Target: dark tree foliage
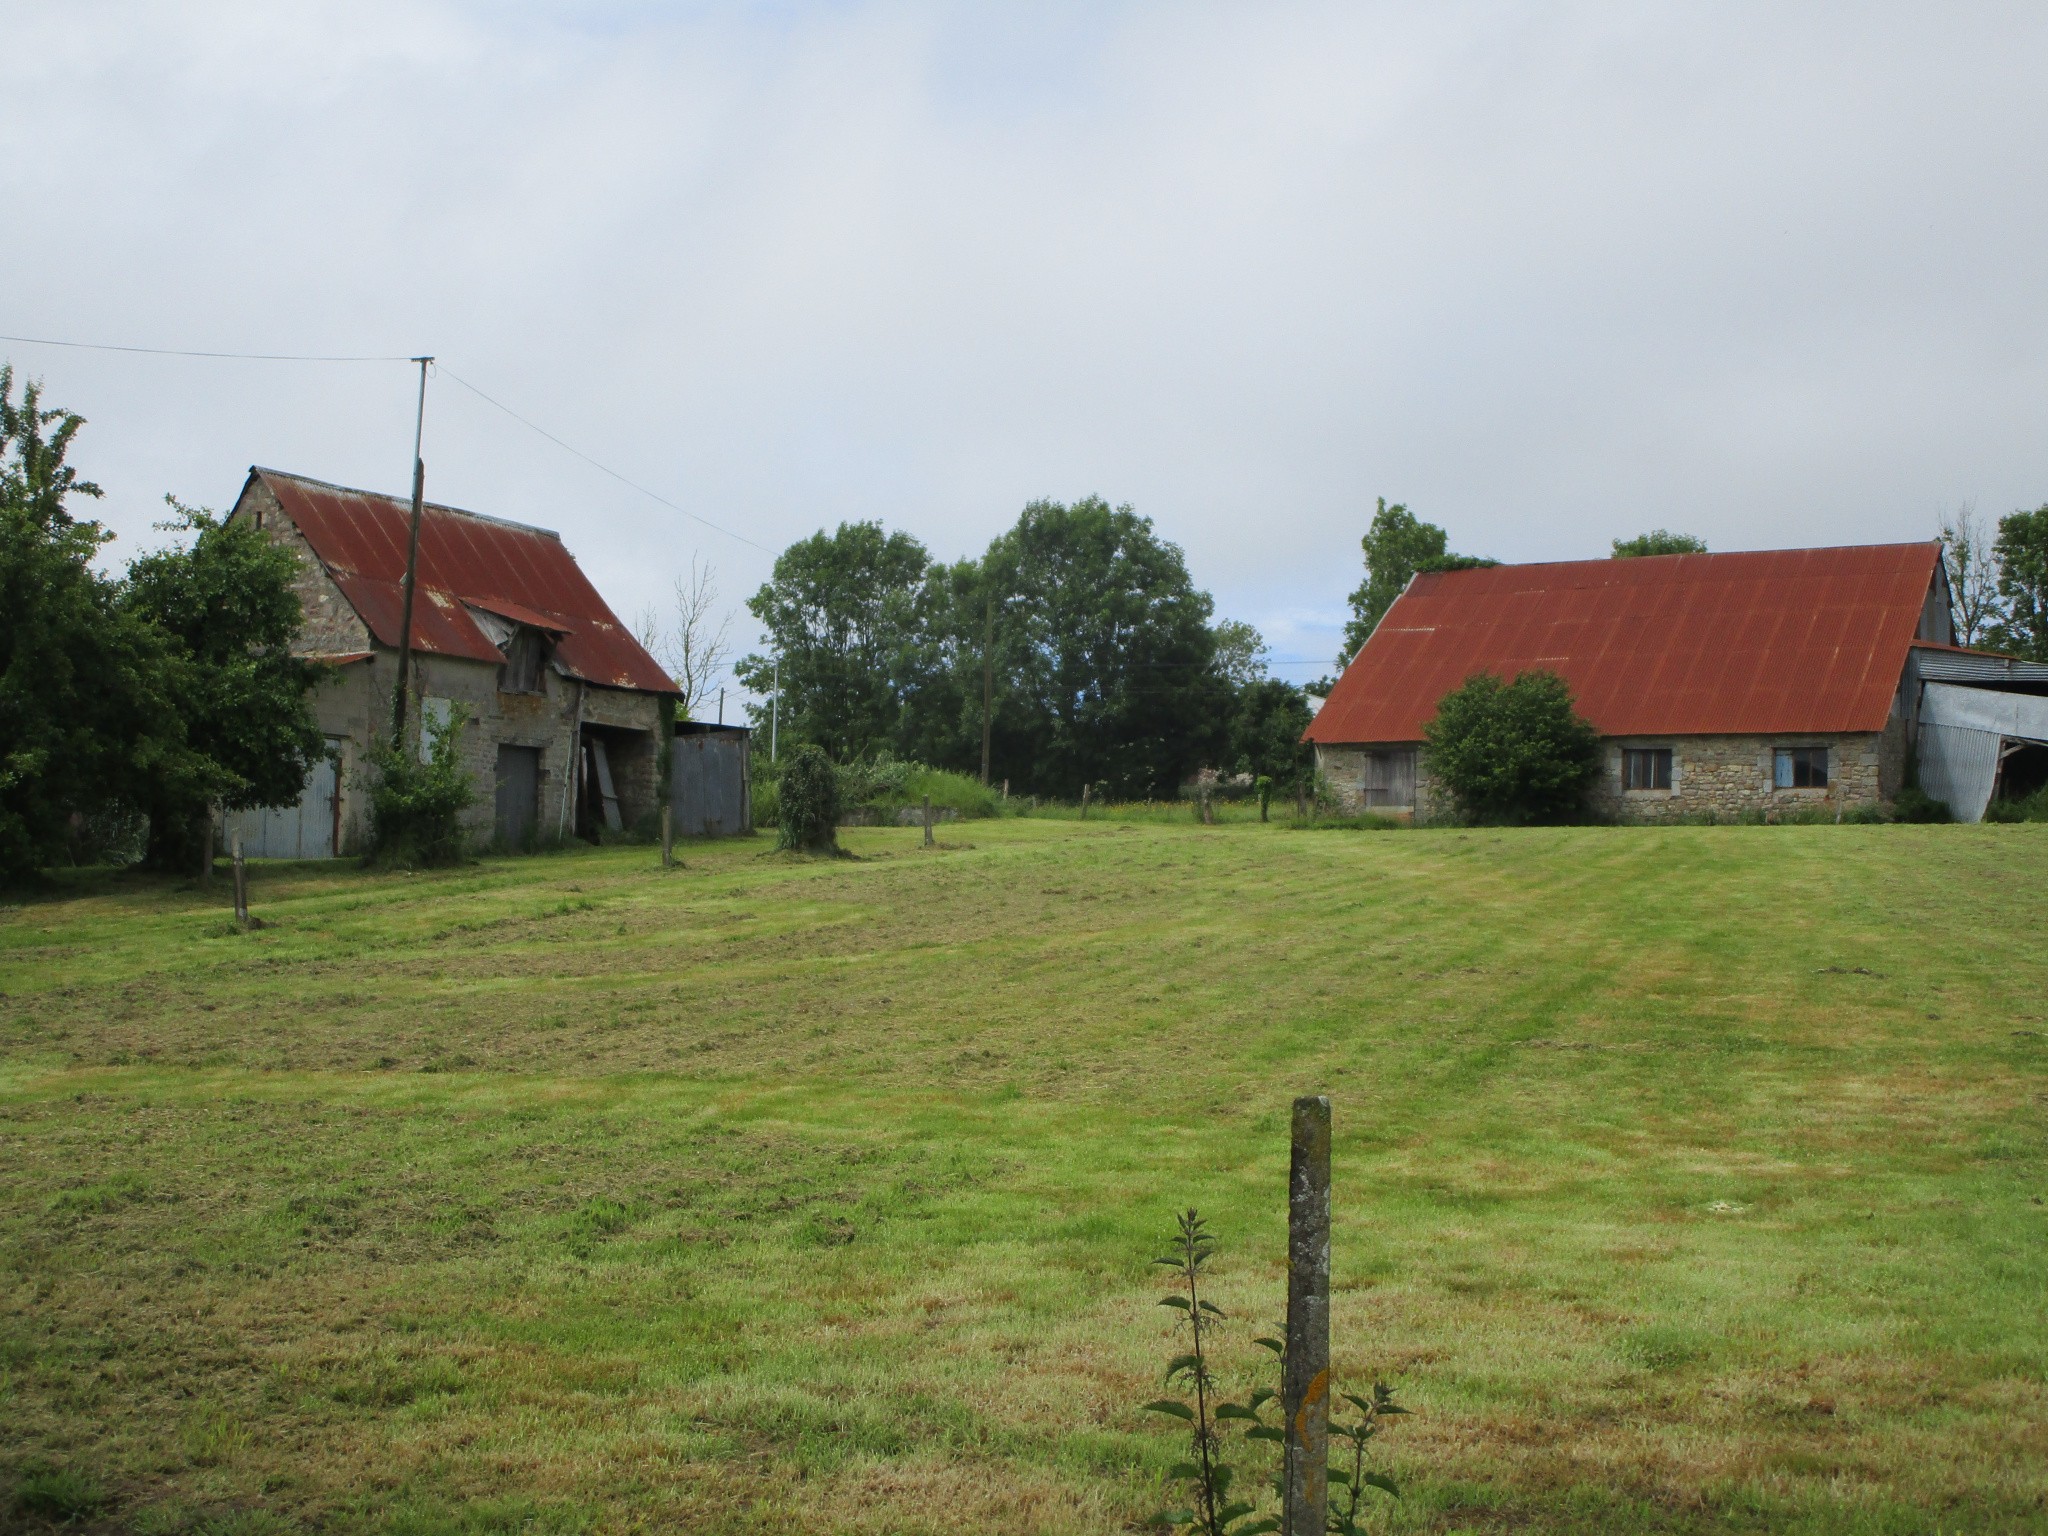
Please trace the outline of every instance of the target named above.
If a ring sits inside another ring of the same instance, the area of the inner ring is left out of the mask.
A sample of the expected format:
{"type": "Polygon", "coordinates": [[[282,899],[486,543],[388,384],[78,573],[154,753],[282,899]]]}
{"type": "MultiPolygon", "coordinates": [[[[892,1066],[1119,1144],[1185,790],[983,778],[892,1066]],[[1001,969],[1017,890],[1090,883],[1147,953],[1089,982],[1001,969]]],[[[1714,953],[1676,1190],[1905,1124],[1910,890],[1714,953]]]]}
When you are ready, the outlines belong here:
{"type": "MultiPolygon", "coordinates": [[[[1292,771],[1278,744],[1285,723],[1306,710],[1263,676],[1262,643],[1248,624],[1211,624],[1211,602],[1191,581],[1181,553],[1132,510],[1089,497],[1073,505],[1037,501],[977,559],[929,564],[917,542],[867,523],[846,525],[791,546],[751,605],[783,650],[781,731],[848,764],[886,750],[901,759],[979,773],[986,699],[993,778],[1034,793],[1075,799],[1085,784],[1117,797],[1170,797],[1195,770],[1250,755],[1278,778],[1292,771]]],[[[773,656],[757,655],[740,664],[742,680],[764,695],[773,685],[773,656]]]]}
{"type": "MultiPolygon", "coordinates": [[[[896,756],[974,774],[980,770],[984,656],[992,659],[992,681],[1000,671],[1004,639],[1009,634],[1014,594],[996,589],[982,560],[966,559],[951,565],[932,564],[917,597],[917,633],[898,673],[901,706],[895,744],[896,756]]],[[[1007,704],[998,681],[994,705],[1000,714],[1007,704]]]]}
{"type": "Polygon", "coordinates": [[[1354,618],[1346,626],[1337,666],[1340,672],[1346,668],[1413,576],[1421,572],[1464,569],[1497,564],[1489,558],[1448,554],[1446,530],[1416,518],[1403,503],[1390,505],[1378,497],[1376,512],[1361,542],[1367,572],[1360,586],[1349,596],[1354,618]]]}
{"type": "Polygon", "coordinates": [[[1016,526],[993,542],[982,563],[983,601],[997,600],[996,651],[998,669],[995,750],[1002,777],[1021,779],[1039,793],[1077,799],[1085,783],[1121,798],[1171,797],[1182,782],[1224,747],[1231,693],[1216,669],[1210,598],[1194,586],[1179,548],[1157,537],[1150,520],[1091,496],[1069,506],[1043,500],[1027,505],[1016,526]]]}
{"type": "MultiPolygon", "coordinates": [[[[781,655],[781,704],[779,730],[796,740],[814,742],[840,761],[849,761],[896,740],[905,670],[918,656],[921,622],[919,602],[930,562],[923,546],[907,534],[886,532],[878,522],[842,523],[834,533],[819,533],[786,549],[776,561],[771,578],[747,603],[769,634],[771,653],[748,655],[734,668],[742,684],[765,700],[775,689],[775,651],[781,655]]],[[[767,723],[764,705],[756,711],[763,726],[767,723]]]]}
{"type": "Polygon", "coordinates": [[[1271,779],[1273,787],[1288,794],[1312,780],[1314,768],[1313,748],[1301,738],[1313,716],[1303,690],[1280,679],[1264,678],[1236,690],[1226,760],[1233,771],[1271,779]]]}
{"type": "Polygon", "coordinates": [[[1626,540],[1619,539],[1612,541],[1613,558],[1627,558],[1673,554],[1704,553],[1708,550],[1704,541],[1692,535],[1657,529],[1626,540]]]}
{"type": "Polygon", "coordinates": [[[15,882],[62,856],[73,819],[97,816],[122,802],[132,806],[155,777],[192,771],[175,709],[162,683],[166,644],[156,631],[120,607],[115,586],[92,569],[91,561],[111,536],[97,521],[75,519],[66,504],[70,496],[99,497],[99,487],[81,480],[64,460],[83,418],[41,406],[38,385],[27,382],[16,402],[12,368],[0,366],[0,881],[15,882]]]}
{"type": "Polygon", "coordinates": [[[1599,770],[1598,735],[1576,711],[1569,686],[1553,672],[1531,669],[1508,683],[1489,673],[1477,673],[1440,701],[1434,718],[1424,727],[1424,756],[1429,772],[1451,797],[1463,819],[1484,824],[1516,825],[1566,822],[1582,815],[1586,794],[1599,770]]]}
{"type": "Polygon", "coordinates": [[[194,535],[189,545],[145,555],[132,562],[120,596],[123,609],[153,626],[169,643],[163,677],[185,731],[187,771],[154,775],[140,803],[150,818],[148,863],[162,869],[191,868],[201,856],[212,804],[230,810],[296,802],[324,744],[309,703],[310,690],[326,677],[325,669],[292,654],[290,647],[302,619],[293,583],[297,557],[246,522],[232,522],[166,497],[176,516],[161,527],[194,535]]]}
{"type": "Polygon", "coordinates": [[[2032,511],[2017,511],[2001,519],[1994,548],[1999,567],[1998,591],[2001,610],[1988,637],[1992,646],[2029,660],[2048,662],[2048,504],[2032,511]]]}
{"type": "Polygon", "coordinates": [[[807,743],[796,748],[782,766],[778,781],[778,848],[819,854],[837,851],[836,829],[840,812],[839,775],[832,762],[818,746],[807,743]]]}

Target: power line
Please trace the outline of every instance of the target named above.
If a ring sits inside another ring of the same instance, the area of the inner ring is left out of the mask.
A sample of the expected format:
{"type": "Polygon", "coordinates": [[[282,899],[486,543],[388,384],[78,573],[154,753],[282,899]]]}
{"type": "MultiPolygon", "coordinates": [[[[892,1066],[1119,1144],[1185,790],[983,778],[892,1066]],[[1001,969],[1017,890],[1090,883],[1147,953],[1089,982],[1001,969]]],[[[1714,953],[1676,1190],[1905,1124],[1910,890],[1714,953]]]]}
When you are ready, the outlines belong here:
{"type": "Polygon", "coordinates": [[[162,348],[94,343],[0,334],[0,341],[61,348],[162,356],[210,359],[334,363],[401,362],[415,361],[411,357],[392,355],[334,355],[266,354],[162,348]]]}
{"type": "MultiPolygon", "coordinates": [[[[273,354],[118,345],[0,334],[0,341],[32,345],[142,355],[225,360],[332,363],[419,362],[415,355],[343,355],[273,354]]],[[[525,417],[443,366],[439,371],[504,414],[612,478],[656,502],[738,542],[771,555],[776,552],[699,515],[623,475],[525,417]]]]}
{"type": "Polygon", "coordinates": [[[637,483],[525,417],[442,365],[437,370],[504,414],[605,474],[638,493],[729,538],[770,555],[775,552],[700,515],[637,483]]]}

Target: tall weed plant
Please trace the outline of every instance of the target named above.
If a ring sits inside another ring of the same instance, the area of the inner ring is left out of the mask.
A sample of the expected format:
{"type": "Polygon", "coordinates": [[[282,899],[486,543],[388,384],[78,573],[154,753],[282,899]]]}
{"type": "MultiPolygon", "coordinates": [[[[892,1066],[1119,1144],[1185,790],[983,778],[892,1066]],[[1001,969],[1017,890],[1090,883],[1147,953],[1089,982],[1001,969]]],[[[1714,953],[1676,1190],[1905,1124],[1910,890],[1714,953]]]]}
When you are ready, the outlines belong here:
{"type": "MultiPolygon", "coordinates": [[[[1240,1400],[1223,1395],[1216,1366],[1218,1338],[1231,1319],[1203,1294],[1207,1270],[1218,1245],[1198,1211],[1192,1208],[1178,1216],[1170,1251],[1153,1262],[1172,1271],[1176,1288],[1157,1303],[1178,1313],[1176,1332],[1185,1335],[1188,1347],[1173,1354],[1165,1373],[1166,1386],[1179,1394],[1146,1403],[1145,1409],[1180,1421],[1188,1440],[1188,1455],[1169,1469],[1169,1479],[1185,1491],[1185,1503],[1156,1513],[1147,1524],[1192,1531],[1201,1536],[1259,1536],[1284,1529],[1278,1506],[1284,1497],[1286,1431],[1280,1393],[1271,1387],[1255,1386],[1240,1400]],[[1235,1425],[1240,1432],[1233,1438],[1225,1427],[1235,1425]]],[[[1333,1461],[1325,1470],[1331,1492],[1327,1530],[1337,1536],[1363,1536],[1368,1489],[1399,1498],[1399,1488],[1387,1475],[1367,1465],[1368,1446],[1391,1417],[1405,1414],[1386,1383],[1377,1381],[1365,1395],[1333,1389],[1328,1424],[1333,1461]]],[[[1258,1336],[1251,1341],[1271,1355],[1270,1365],[1284,1378],[1286,1343],[1278,1336],[1258,1336]]]]}

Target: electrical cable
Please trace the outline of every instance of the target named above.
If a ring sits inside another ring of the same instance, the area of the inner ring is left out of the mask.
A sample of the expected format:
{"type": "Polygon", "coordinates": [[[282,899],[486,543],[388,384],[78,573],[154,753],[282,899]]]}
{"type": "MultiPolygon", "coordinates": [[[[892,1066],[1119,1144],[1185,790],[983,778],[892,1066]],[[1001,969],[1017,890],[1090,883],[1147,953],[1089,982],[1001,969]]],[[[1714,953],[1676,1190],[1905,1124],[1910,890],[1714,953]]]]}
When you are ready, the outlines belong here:
{"type": "Polygon", "coordinates": [[[413,362],[413,357],[378,355],[326,355],[270,354],[195,350],[104,344],[9,335],[0,335],[0,341],[64,348],[135,354],[211,359],[334,363],[413,362]]]}
{"type": "Polygon", "coordinates": [[[444,366],[436,363],[435,371],[446,376],[509,417],[610,477],[640,494],[729,538],[772,556],[777,552],[723,527],[637,483],[525,417],[444,366]]]}
{"type": "MultiPolygon", "coordinates": [[[[0,334],[0,341],[32,345],[144,355],[208,359],[330,363],[419,362],[418,356],[390,355],[345,355],[267,354],[106,344],[0,334]]],[[[520,424],[640,494],[727,537],[772,556],[776,552],[687,509],[637,483],[525,417],[449,369],[437,364],[435,369],[520,424]]]]}

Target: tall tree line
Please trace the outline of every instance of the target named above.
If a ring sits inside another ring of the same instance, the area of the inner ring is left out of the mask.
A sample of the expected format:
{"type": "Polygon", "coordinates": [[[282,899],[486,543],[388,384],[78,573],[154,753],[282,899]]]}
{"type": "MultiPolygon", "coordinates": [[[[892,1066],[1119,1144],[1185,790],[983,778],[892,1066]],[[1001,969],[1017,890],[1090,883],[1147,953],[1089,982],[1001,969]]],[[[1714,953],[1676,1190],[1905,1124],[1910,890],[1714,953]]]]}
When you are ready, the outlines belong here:
{"type": "Polygon", "coordinates": [[[1181,551],[1130,507],[1091,497],[1070,504],[1036,500],[980,556],[949,563],[933,560],[919,540],[871,522],[846,523],[787,548],[748,606],[767,631],[771,649],[742,659],[736,673],[756,696],[770,695],[780,666],[780,730],[845,762],[882,752],[1010,782],[1017,790],[1074,799],[1085,787],[1118,798],[1169,797],[1200,768],[1251,772],[1289,784],[1306,776],[1312,758],[1299,742],[1310,715],[1303,691],[1266,675],[1262,642],[1249,625],[1213,622],[1213,600],[1194,585],[1181,551]]]}

